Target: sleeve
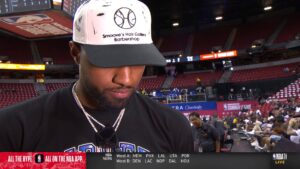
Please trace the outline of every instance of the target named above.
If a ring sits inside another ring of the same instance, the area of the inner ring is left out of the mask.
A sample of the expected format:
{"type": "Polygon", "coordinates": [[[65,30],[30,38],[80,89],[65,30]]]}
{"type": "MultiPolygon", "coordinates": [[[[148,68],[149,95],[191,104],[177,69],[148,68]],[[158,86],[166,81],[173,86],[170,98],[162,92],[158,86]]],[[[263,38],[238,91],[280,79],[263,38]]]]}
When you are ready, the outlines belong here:
{"type": "Polygon", "coordinates": [[[175,134],[175,139],[174,141],[175,149],[174,153],[190,153],[194,152],[194,141],[193,137],[192,128],[189,123],[187,119],[182,115],[181,121],[177,123],[175,127],[177,131],[175,134]]]}
{"type": "Polygon", "coordinates": [[[198,137],[196,128],[193,126],[191,127],[193,139],[194,140],[198,139],[196,138],[198,137]]]}
{"type": "Polygon", "coordinates": [[[217,140],[220,141],[220,137],[219,133],[215,127],[211,126],[210,127],[211,133],[213,137],[213,139],[217,141],[217,140]]]}

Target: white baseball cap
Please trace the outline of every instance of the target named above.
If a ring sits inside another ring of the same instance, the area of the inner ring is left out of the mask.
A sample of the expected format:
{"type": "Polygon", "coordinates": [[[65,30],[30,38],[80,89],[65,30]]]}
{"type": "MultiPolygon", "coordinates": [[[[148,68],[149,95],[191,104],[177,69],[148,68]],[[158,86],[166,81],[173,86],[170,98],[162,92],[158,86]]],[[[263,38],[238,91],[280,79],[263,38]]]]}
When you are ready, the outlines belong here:
{"type": "Polygon", "coordinates": [[[131,65],[149,65],[164,66],[166,62],[163,56],[153,44],[151,33],[151,15],[147,6],[138,0],[91,0],[82,4],[76,11],[73,24],[73,41],[82,44],[83,49],[85,50],[89,61],[96,66],[103,67],[115,67],[131,65]]]}

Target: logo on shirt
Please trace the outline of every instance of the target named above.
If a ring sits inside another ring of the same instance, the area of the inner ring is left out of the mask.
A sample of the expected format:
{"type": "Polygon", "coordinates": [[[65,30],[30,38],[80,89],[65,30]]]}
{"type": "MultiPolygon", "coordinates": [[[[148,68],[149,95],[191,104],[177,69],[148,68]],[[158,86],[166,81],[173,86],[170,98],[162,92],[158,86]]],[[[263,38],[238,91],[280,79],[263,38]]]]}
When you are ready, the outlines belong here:
{"type": "MultiPolygon", "coordinates": [[[[65,150],[63,151],[66,152],[99,152],[104,153],[111,152],[111,148],[102,147],[98,147],[93,143],[86,143],[79,145],[76,147],[72,147],[65,150]]],[[[149,152],[151,151],[141,146],[139,146],[135,144],[127,142],[119,142],[118,147],[120,152],[133,152],[142,153],[149,152]]]]}

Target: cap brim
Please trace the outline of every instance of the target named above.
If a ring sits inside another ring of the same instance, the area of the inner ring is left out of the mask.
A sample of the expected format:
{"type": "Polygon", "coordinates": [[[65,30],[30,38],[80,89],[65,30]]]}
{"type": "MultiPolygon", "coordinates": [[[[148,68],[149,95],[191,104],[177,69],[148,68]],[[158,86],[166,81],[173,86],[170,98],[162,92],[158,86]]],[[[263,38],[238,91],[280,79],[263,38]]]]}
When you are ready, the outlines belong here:
{"type": "Polygon", "coordinates": [[[143,65],[164,66],[166,65],[166,61],[163,56],[153,44],[148,44],[126,45],[92,45],[82,44],[83,47],[91,64],[100,67],[117,67],[124,66],[143,65]]]}

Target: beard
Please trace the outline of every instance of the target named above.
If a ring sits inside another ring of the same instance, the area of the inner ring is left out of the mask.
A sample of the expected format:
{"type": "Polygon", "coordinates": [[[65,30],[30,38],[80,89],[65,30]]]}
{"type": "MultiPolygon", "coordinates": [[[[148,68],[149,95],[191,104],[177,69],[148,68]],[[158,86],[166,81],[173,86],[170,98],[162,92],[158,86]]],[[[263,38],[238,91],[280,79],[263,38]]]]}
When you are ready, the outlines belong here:
{"type": "MultiPolygon", "coordinates": [[[[96,87],[92,85],[88,79],[86,79],[85,79],[83,84],[82,82],[83,90],[84,94],[89,98],[87,99],[92,101],[92,103],[96,103],[96,109],[105,111],[108,110],[116,109],[120,109],[124,108],[127,104],[130,97],[128,98],[123,99],[113,98],[107,97],[109,96],[105,94],[111,90],[123,88],[125,87],[114,88],[112,89],[110,88],[102,90],[104,91],[99,91],[96,87]]],[[[132,92],[130,96],[131,96],[134,90],[132,88],[132,92]]]]}

